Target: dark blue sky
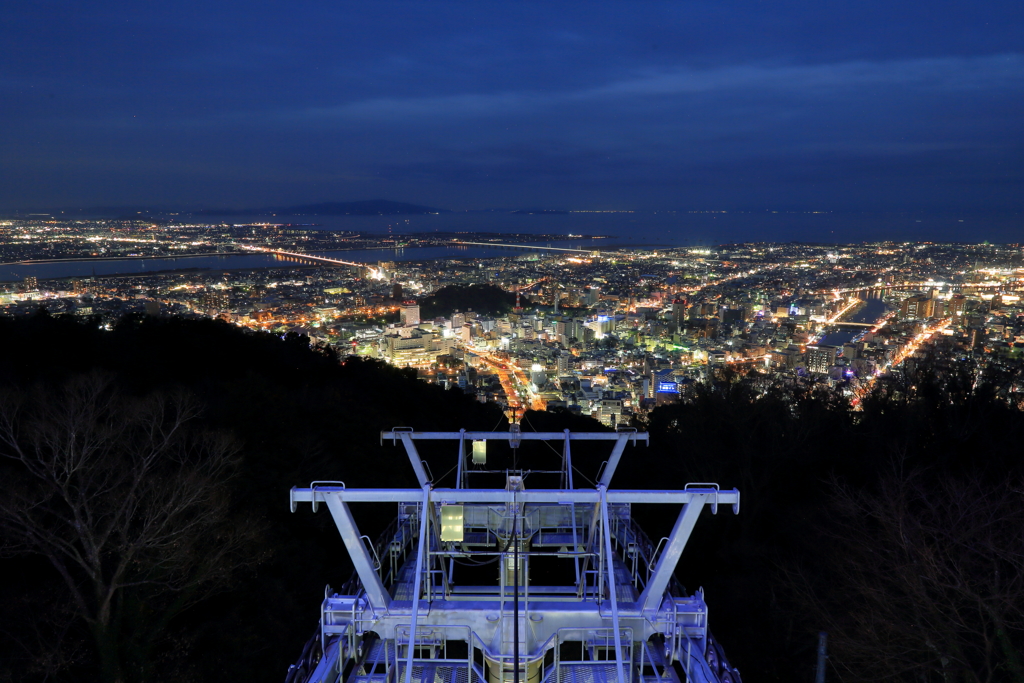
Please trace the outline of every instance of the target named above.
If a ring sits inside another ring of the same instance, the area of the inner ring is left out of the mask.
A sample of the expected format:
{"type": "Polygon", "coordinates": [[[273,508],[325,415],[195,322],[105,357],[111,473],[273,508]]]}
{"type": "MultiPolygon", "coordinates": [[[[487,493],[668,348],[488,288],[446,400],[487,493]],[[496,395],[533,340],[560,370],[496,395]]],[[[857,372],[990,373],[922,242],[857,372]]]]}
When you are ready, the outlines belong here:
{"type": "Polygon", "coordinates": [[[1024,205],[1024,5],[1020,0],[980,2],[784,2],[498,2],[494,1],[342,2],[41,2],[3,2],[0,24],[0,208],[151,204],[218,207],[385,198],[451,208],[513,207],[673,209],[757,209],[1021,211],[1024,205]]]}

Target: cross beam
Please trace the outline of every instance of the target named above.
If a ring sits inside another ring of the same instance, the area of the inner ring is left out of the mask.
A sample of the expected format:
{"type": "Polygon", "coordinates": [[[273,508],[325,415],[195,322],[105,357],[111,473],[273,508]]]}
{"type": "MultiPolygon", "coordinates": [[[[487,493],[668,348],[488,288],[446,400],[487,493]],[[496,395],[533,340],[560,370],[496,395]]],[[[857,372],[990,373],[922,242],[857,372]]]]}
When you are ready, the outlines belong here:
{"type": "Polygon", "coordinates": [[[517,425],[512,426],[517,428],[506,432],[474,432],[463,430],[456,432],[416,432],[409,428],[396,427],[391,431],[381,432],[381,441],[391,439],[393,443],[402,442],[420,485],[425,485],[429,480],[414,442],[418,440],[458,440],[460,444],[457,479],[459,488],[462,487],[461,473],[465,455],[461,445],[467,440],[489,440],[508,441],[514,449],[522,440],[533,441],[563,440],[566,450],[570,441],[615,441],[611,455],[601,471],[600,484],[608,488],[627,444],[639,441],[649,443],[649,435],[632,429],[613,432],[583,432],[573,433],[568,430],[561,432],[520,432],[517,425]]]}
{"type": "MultiPolygon", "coordinates": [[[[625,490],[609,491],[601,485],[594,489],[508,491],[499,489],[431,489],[427,484],[421,489],[372,489],[350,490],[340,486],[318,486],[311,488],[293,488],[290,493],[290,506],[294,513],[299,502],[325,503],[330,510],[374,611],[386,610],[392,599],[383,585],[348,508],[350,502],[388,502],[403,503],[424,502],[424,513],[432,502],[470,504],[592,504],[603,517],[608,505],[626,503],[683,504],[676,523],[637,604],[644,613],[657,611],[689,537],[703,508],[708,504],[716,514],[719,503],[730,504],[735,514],[739,511],[740,495],[737,489],[721,491],[714,485],[696,484],[681,490],[625,490]]],[[[606,535],[608,522],[595,516],[594,523],[604,521],[606,535]]],[[[428,523],[424,514],[423,526],[428,523]]]]}
{"type": "MultiPolygon", "coordinates": [[[[461,438],[476,440],[503,440],[508,441],[515,437],[524,440],[563,440],[567,438],[566,432],[521,432],[517,434],[510,432],[478,431],[452,432],[424,432],[406,431],[396,428],[395,430],[381,433],[381,439],[402,440],[406,438],[417,440],[457,440],[461,438]]],[[[569,432],[568,439],[576,441],[615,441],[626,435],[631,442],[641,441],[649,442],[649,434],[640,432],[569,432]]]]}
{"type": "MultiPolygon", "coordinates": [[[[437,502],[469,504],[562,503],[597,504],[601,502],[600,491],[592,489],[539,489],[513,492],[500,489],[465,489],[435,488],[430,491],[430,499],[437,502]]],[[[611,504],[627,503],[650,504],[686,504],[698,499],[712,506],[713,512],[717,511],[718,504],[731,504],[735,513],[739,511],[740,495],[738,490],[722,490],[710,486],[688,488],[684,490],[611,490],[607,492],[607,501],[611,504]]],[[[422,489],[348,489],[340,487],[318,485],[314,488],[291,488],[290,502],[293,512],[299,502],[325,502],[330,498],[336,498],[349,503],[358,502],[380,502],[413,503],[422,501],[422,489]]]]}

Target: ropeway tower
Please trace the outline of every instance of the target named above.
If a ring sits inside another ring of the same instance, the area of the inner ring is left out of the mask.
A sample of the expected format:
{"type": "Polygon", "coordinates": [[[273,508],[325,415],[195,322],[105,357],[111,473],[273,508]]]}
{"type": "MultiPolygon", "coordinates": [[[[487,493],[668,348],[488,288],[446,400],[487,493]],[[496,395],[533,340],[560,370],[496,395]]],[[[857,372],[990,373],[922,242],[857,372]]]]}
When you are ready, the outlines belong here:
{"type": "Polygon", "coordinates": [[[615,490],[610,484],[627,447],[649,439],[636,431],[523,433],[515,423],[508,432],[418,432],[400,427],[382,434],[382,440],[404,446],[420,487],[411,489],[347,489],[342,482],[317,482],[289,493],[292,512],[302,502],[329,510],[355,567],[354,577],[339,591],[326,590],[317,630],[285,677],[288,683],[740,683],[740,677],[708,630],[708,610],[702,590],[687,596],[672,575],[701,511],[727,505],[738,514],[740,493],[710,484],[691,484],[673,490],[615,490]],[[560,445],[561,459],[556,488],[532,488],[532,471],[486,469],[487,443],[500,440],[514,449],[530,439],[560,445]],[[417,451],[417,441],[453,441],[456,488],[435,488],[417,451]],[[582,441],[608,442],[612,449],[594,487],[577,487],[573,483],[572,444],[582,441]],[[672,504],[680,507],[671,534],[654,545],[632,518],[633,505],[672,504]],[[351,508],[367,502],[395,504],[397,516],[375,544],[360,534],[351,508]],[[480,473],[503,479],[503,488],[477,488],[470,486],[480,473]]]}

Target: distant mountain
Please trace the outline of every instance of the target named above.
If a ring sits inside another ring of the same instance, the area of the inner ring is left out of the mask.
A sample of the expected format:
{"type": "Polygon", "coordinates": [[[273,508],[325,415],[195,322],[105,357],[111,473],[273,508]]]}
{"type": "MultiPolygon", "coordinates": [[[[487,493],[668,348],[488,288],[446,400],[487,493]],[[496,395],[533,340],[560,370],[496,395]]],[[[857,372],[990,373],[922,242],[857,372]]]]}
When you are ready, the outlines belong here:
{"type": "Polygon", "coordinates": [[[255,215],[275,214],[280,215],[311,215],[334,216],[346,215],[359,216],[386,215],[417,215],[450,213],[446,210],[406,203],[383,200],[368,200],[351,202],[328,202],[282,207],[272,207],[241,209],[218,209],[195,212],[194,215],[210,216],[255,215]]]}

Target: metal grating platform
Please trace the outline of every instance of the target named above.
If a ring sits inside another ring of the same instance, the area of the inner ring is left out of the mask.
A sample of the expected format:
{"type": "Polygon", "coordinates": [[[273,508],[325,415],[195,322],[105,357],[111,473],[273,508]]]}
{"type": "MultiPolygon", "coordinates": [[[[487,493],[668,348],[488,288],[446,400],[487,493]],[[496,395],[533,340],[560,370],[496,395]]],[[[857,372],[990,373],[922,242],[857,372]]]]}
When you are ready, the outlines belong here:
{"type": "Polygon", "coordinates": [[[559,667],[557,683],[614,683],[618,680],[615,662],[602,663],[588,664],[563,664],[559,667]]]}
{"type": "MultiPolygon", "coordinates": [[[[466,666],[454,666],[450,664],[441,664],[435,665],[423,660],[413,665],[411,678],[414,683],[482,683],[475,672],[470,676],[466,666]]],[[[405,681],[406,665],[400,661],[396,669],[396,681],[405,681]]]]}

